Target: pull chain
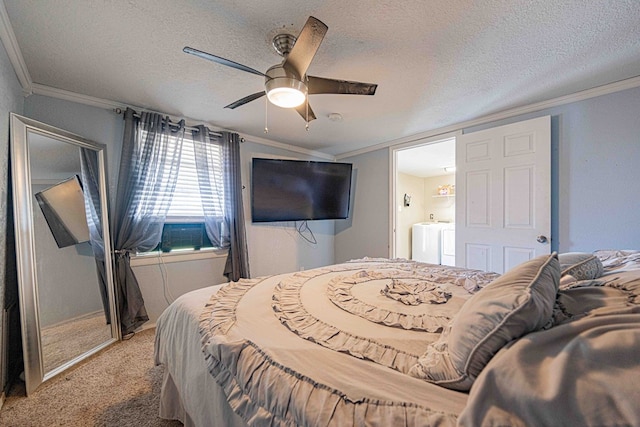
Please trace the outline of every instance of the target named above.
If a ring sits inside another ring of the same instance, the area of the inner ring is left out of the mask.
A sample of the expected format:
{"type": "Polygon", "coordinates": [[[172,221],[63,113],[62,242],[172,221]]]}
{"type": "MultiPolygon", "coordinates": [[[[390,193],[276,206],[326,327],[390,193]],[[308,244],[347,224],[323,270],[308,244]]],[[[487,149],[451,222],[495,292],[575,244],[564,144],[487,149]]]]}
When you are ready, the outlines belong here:
{"type": "Polygon", "coordinates": [[[269,132],[268,127],[268,104],[269,102],[267,97],[265,95],[265,122],[264,133],[266,134],[269,132]]]}
{"type": "Polygon", "coordinates": [[[306,131],[309,131],[309,108],[308,93],[305,99],[306,105],[306,122],[305,127],[306,131]]]}

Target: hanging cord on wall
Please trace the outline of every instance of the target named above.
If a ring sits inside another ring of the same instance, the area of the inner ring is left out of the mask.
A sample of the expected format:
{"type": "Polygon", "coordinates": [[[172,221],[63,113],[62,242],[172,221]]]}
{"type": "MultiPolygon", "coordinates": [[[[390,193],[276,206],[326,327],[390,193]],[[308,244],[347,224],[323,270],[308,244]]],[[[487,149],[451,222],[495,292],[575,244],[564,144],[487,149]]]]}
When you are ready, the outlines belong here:
{"type": "Polygon", "coordinates": [[[164,298],[168,305],[169,305],[176,299],[171,293],[168,286],[168,272],[164,261],[162,256],[162,252],[160,249],[158,252],[158,264],[160,271],[162,279],[163,287],[163,294],[164,298]]]}
{"type": "Polygon", "coordinates": [[[317,241],[312,231],[309,227],[308,225],[308,221],[304,220],[306,221],[303,221],[298,225],[296,221],[296,228],[301,237],[311,244],[317,244],[317,241]],[[305,235],[306,232],[309,236],[309,237],[305,235]]]}

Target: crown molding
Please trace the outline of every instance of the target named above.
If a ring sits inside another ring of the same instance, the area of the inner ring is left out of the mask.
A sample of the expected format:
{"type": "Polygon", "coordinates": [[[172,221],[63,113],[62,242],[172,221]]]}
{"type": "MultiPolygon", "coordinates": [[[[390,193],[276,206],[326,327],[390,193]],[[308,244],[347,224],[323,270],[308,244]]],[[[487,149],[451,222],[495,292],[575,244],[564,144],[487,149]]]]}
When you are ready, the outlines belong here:
{"type": "Polygon", "coordinates": [[[300,147],[278,142],[263,138],[247,134],[240,134],[247,142],[251,142],[297,153],[328,160],[335,161],[336,157],[332,155],[322,152],[307,149],[300,147]]]}
{"type": "Polygon", "coordinates": [[[467,128],[524,114],[535,112],[554,107],[588,99],[633,88],[640,87],[640,76],[635,77],[604,85],[556,98],[506,110],[474,119],[439,128],[402,138],[344,153],[336,156],[337,161],[338,160],[390,147],[412,143],[435,137],[441,136],[467,128]]]}
{"type": "MultiPolygon", "coordinates": [[[[110,100],[99,98],[35,83],[32,83],[32,94],[46,96],[100,108],[118,111],[130,107],[138,111],[143,110],[149,110],[142,107],[129,105],[110,100]]],[[[332,160],[336,160],[334,156],[324,153],[286,144],[247,134],[241,134],[239,135],[247,141],[310,156],[332,160]]],[[[212,130],[220,131],[227,130],[214,125],[212,130]]],[[[195,123],[200,121],[188,118],[185,118],[186,121],[195,123]]]]}
{"type": "Polygon", "coordinates": [[[36,95],[40,95],[74,102],[86,105],[107,109],[123,109],[127,107],[123,103],[119,103],[114,101],[90,96],[74,92],[56,88],[36,83],[32,83],[32,93],[36,95]]]}
{"type": "MultiPolygon", "coordinates": [[[[455,132],[459,132],[463,129],[516,116],[588,99],[633,88],[640,87],[640,76],[600,86],[572,94],[511,109],[489,115],[397,139],[334,156],[329,154],[283,143],[248,134],[239,134],[247,141],[293,152],[334,161],[386,148],[405,145],[420,141],[441,137],[446,138],[455,132]]],[[[86,105],[113,110],[124,109],[127,105],[110,100],[90,96],[35,83],[30,83],[30,93],[66,100],[86,105]]],[[[129,106],[137,110],[145,108],[134,106],[129,106]]],[[[5,4],[0,0],[0,5],[5,4]]],[[[219,130],[225,129],[215,128],[219,130]]]]}
{"type": "Polygon", "coordinates": [[[33,83],[18,44],[3,0],[0,0],[0,39],[2,42],[22,88],[24,95],[28,96],[32,94],[32,89],[33,83]]]}
{"type": "MultiPolygon", "coordinates": [[[[588,99],[633,88],[640,87],[640,76],[627,79],[586,90],[540,102],[506,110],[474,119],[427,131],[334,156],[329,154],[279,142],[248,134],[239,134],[247,141],[293,152],[334,161],[378,150],[396,146],[409,145],[415,142],[441,137],[449,137],[451,133],[458,132],[465,128],[471,127],[516,116],[588,99]]],[[[42,95],[106,109],[125,109],[127,105],[110,100],[90,96],[35,83],[30,83],[30,89],[32,94],[42,95]]],[[[145,109],[137,106],[129,106],[135,109],[145,109]]]]}

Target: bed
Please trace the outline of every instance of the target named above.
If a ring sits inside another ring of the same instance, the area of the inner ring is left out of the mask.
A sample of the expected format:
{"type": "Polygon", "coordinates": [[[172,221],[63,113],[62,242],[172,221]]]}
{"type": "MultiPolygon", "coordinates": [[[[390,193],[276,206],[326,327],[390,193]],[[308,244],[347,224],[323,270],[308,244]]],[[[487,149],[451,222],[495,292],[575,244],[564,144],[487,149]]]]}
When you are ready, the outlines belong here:
{"type": "Polygon", "coordinates": [[[525,262],[503,275],[396,259],[363,259],[302,272],[251,279],[201,289],[181,296],[157,320],[155,360],[164,370],[160,409],[161,418],[181,420],[186,426],[302,426],[347,425],[412,426],[435,425],[640,425],[640,289],[640,251],[599,251],[592,253],[549,254],[525,262]]]}

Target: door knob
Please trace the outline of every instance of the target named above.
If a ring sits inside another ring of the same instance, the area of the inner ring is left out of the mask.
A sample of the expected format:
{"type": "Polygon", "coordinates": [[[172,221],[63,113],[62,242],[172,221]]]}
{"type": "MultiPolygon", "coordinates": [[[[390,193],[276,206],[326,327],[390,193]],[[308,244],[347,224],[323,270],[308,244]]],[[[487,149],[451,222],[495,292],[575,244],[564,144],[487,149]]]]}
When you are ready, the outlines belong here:
{"type": "Polygon", "coordinates": [[[547,237],[543,235],[539,235],[536,240],[540,243],[546,243],[548,242],[548,238],[547,237]]]}

